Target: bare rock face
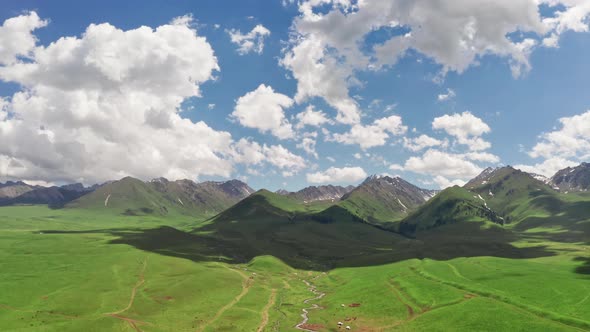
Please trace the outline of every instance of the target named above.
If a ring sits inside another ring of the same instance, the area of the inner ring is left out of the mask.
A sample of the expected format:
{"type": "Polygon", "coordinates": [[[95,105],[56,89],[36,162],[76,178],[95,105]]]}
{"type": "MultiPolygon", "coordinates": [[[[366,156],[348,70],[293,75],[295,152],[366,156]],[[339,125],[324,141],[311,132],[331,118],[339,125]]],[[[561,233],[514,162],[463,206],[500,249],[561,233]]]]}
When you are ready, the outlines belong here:
{"type": "Polygon", "coordinates": [[[575,167],[569,167],[559,171],[550,179],[550,184],[562,192],[587,191],[590,189],[590,163],[585,163],[585,162],[575,167]]]}
{"type": "Polygon", "coordinates": [[[0,205],[31,204],[46,204],[53,207],[59,207],[82,196],[95,190],[98,186],[86,187],[79,183],[60,186],[42,187],[44,186],[32,186],[20,181],[14,182],[10,181],[4,184],[0,183],[0,205]]]}
{"type": "Polygon", "coordinates": [[[319,201],[338,201],[346,194],[353,190],[355,186],[349,186],[345,187],[341,186],[324,185],[322,186],[310,186],[296,192],[289,192],[285,190],[281,189],[276,192],[278,194],[290,197],[300,202],[307,203],[319,201]]]}
{"type": "Polygon", "coordinates": [[[6,200],[14,198],[19,196],[27,192],[35,189],[35,187],[27,184],[21,181],[9,181],[5,183],[0,183],[0,200],[6,200]]]}
{"type": "Polygon", "coordinates": [[[468,182],[464,185],[465,188],[470,189],[478,187],[487,184],[501,169],[502,168],[497,168],[487,167],[489,168],[484,169],[480,174],[468,182]]]}

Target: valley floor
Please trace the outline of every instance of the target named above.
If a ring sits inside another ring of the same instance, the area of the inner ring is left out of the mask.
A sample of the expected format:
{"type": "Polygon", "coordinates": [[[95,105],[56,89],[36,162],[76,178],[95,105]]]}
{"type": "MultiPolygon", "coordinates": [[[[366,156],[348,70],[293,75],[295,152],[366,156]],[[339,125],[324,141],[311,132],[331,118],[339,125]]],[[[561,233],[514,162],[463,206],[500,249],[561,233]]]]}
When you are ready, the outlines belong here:
{"type": "MultiPolygon", "coordinates": [[[[99,215],[77,210],[55,210],[35,206],[0,208],[0,330],[5,331],[339,331],[350,325],[351,331],[445,331],[452,330],[475,331],[590,331],[590,247],[585,243],[561,243],[542,240],[532,234],[511,244],[517,247],[542,247],[552,254],[529,258],[504,258],[488,256],[459,257],[447,260],[407,259],[386,264],[336,268],[324,271],[296,269],[271,256],[259,256],[246,263],[234,263],[222,256],[194,260],[184,251],[179,253],[172,241],[167,250],[142,250],[119,241],[120,233],[157,228],[165,224],[179,230],[189,231],[195,222],[187,217],[174,218],[174,222],[153,217],[99,215]]],[[[387,252],[390,248],[377,248],[387,252]]]]}

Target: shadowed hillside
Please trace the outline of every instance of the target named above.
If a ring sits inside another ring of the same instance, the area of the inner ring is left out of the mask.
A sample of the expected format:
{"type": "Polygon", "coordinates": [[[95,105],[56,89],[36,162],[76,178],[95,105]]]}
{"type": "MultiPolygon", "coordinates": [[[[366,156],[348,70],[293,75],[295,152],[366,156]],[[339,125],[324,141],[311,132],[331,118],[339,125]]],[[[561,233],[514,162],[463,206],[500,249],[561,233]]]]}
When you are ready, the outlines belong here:
{"type": "MultiPolygon", "coordinates": [[[[493,256],[518,258],[547,256],[552,254],[541,246],[524,248],[518,248],[510,244],[518,239],[516,234],[501,228],[489,227],[484,222],[464,222],[446,225],[418,233],[415,239],[375,227],[352,217],[338,217],[329,221],[318,221],[316,211],[308,210],[287,197],[262,190],[245,199],[217,216],[206,221],[191,231],[184,231],[166,226],[150,229],[97,230],[93,232],[108,233],[117,237],[112,243],[131,245],[140,249],[198,261],[223,261],[233,263],[245,263],[258,256],[265,255],[275,256],[293,267],[320,270],[325,270],[337,267],[377,265],[414,258],[448,259],[469,256],[493,256]]],[[[347,211],[335,205],[329,209],[346,216],[347,211]]]]}

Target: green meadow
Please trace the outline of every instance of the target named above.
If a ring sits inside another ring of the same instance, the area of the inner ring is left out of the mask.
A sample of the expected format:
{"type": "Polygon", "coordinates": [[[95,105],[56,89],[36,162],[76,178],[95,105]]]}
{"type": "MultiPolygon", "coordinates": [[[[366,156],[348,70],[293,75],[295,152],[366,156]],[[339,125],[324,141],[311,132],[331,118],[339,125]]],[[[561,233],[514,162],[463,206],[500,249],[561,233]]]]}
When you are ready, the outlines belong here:
{"type": "MultiPolygon", "coordinates": [[[[533,331],[590,331],[590,247],[587,241],[556,241],[566,229],[548,227],[546,222],[520,230],[516,226],[506,230],[493,223],[475,221],[445,225],[411,239],[364,224],[352,221],[327,224],[309,220],[299,220],[296,215],[275,216],[258,213],[249,219],[235,220],[231,214],[220,217],[216,222],[185,216],[127,216],[75,209],[51,209],[40,206],[0,207],[0,326],[2,331],[296,331],[300,330],[339,331],[348,326],[354,331],[533,331]],[[302,326],[304,308],[308,319],[302,326]]],[[[237,204],[238,212],[247,215],[246,207],[237,204]]],[[[287,210],[289,201],[274,202],[287,210]]]]}

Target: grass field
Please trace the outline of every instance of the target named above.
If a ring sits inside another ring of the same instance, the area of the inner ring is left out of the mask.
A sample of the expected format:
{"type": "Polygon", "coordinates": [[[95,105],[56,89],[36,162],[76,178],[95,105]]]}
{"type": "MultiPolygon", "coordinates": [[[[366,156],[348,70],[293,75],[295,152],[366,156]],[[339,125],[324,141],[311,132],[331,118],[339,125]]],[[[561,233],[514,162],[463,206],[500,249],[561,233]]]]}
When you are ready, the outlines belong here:
{"type": "Polygon", "coordinates": [[[557,241],[553,234],[568,231],[561,226],[554,230],[541,222],[519,230],[517,225],[507,236],[497,225],[472,222],[444,226],[411,240],[362,224],[352,222],[325,224],[309,221],[278,220],[240,221],[228,219],[213,229],[211,222],[180,216],[172,218],[112,215],[73,209],[53,210],[38,206],[0,208],[0,330],[5,331],[297,331],[305,308],[309,320],[301,328],[322,331],[339,331],[337,323],[342,322],[354,331],[418,331],[422,330],[507,331],[570,331],[590,330],[590,240],[579,241],[579,234],[572,241],[557,241]],[[211,248],[207,234],[225,240],[211,248]],[[238,248],[245,248],[240,260],[235,259],[238,248]],[[486,232],[476,235],[477,226],[486,232]],[[502,241],[489,241],[490,235],[502,241]]]}

